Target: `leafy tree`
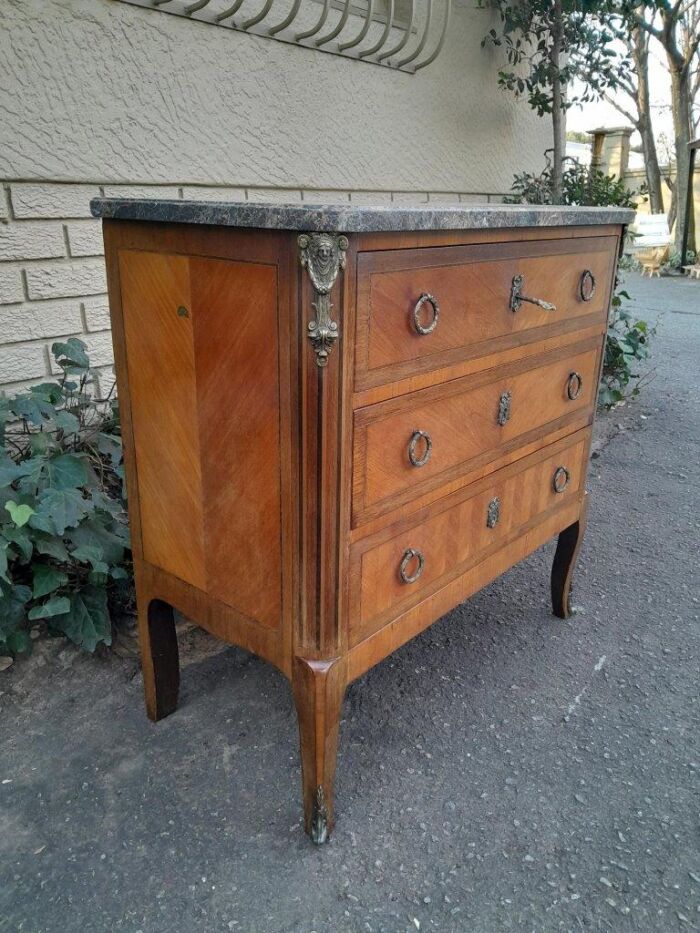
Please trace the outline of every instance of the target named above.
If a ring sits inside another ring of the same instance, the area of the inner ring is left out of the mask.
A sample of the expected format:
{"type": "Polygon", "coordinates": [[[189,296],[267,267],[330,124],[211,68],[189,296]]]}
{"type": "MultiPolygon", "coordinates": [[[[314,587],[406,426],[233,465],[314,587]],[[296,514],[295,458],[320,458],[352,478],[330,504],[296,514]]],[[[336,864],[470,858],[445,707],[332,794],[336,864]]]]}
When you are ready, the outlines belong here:
{"type": "Polygon", "coordinates": [[[617,86],[630,100],[630,104],[625,103],[623,98],[616,94],[604,93],[605,99],[627,119],[640,133],[651,213],[664,213],[664,207],[662,189],[662,179],[655,137],[651,118],[649,72],[649,48],[650,34],[635,23],[628,24],[623,17],[617,36],[626,46],[632,68],[620,73],[617,86]]]}
{"type": "Polygon", "coordinates": [[[675,246],[679,253],[682,247],[682,235],[688,206],[689,154],[688,146],[694,129],[694,107],[700,92],[700,0],[617,0],[616,9],[632,26],[637,27],[659,42],[664,49],[671,81],[672,110],[675,142],[676,181],[674,187],[674,204],[676,213],[675,246]]]}
{"type": "Polygon", "coordinates": [[[622,63],[612,44],[615,36],[609,24],[609,2],[602,0],[480,0],[481,4],[497,9],[501,22],[500,30],[492,28],[481,44],[504,47],[509,68],[499,71],[499,86],[523,97],[540,116],[551,115],[553,132],[552,195],[555,203],[561,202],[565,148],[566,112],[571,106],[598,98],[608,89],[616,86],[622,63]],[[581,90],[574,95],[570,89],[575,78],[581,90]]]}

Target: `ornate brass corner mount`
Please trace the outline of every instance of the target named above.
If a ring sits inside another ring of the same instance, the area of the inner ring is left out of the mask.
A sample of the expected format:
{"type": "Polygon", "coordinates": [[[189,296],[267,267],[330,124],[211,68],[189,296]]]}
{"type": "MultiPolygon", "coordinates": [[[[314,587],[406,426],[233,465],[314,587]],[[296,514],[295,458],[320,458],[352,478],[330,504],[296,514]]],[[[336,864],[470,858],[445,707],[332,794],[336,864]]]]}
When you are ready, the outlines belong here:
{"type": "Polygon", "coordinates": [[[317,365],[324,368],[327,364],[330,352],[340,335],[337,323],[331,319],[332,304],[330,300],[330,293],[340,270],[345,268],[345,252],[348,246],[347,236],[322,233],[301,234],[298,238],[301,266],[307,269],[314,289],[316,299],[312,304],[317,317],[308,323],[308,336],[312,343],[315,352],[317,365]]]}

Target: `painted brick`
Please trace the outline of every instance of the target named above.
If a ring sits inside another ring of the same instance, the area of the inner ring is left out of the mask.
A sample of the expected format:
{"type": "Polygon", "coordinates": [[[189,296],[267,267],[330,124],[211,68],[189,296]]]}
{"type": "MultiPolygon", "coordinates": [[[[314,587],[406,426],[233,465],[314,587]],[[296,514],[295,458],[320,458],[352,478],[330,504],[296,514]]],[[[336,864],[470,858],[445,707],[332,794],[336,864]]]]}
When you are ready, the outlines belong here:
{"type": "Polygon", "coordinates": [[[0,265],[0,304],[9,304],[23,301],[24,297],[21,276],[21,266],[0,265]]]}
{"type": "Polygon", "coordinates": [[[106,398],[111,392],[113,396],[116,395],[115,375],[113,366],[106,366],[95,370],[95,375],[98,385],[98,395],[102,398],[106,398]]]}
{"type": "Polygon", "coordinates": [[[311,204],[325,203],[340,204],[347,203],[350,199],[350,193],[347,191],[312,189],[304,189],[302,192],[302,197],[305,202],[311,204]]]}
{"type": "Polygon", "coordinates": [[[379,192],[351,191],[350,196],[351,202],[355,204],[386,204],[391,203],[391,192],[379,192]]]}
{"type": "Polygon", "coordinates": [[[36,303],[26,302],[19,306],[0,309],[0,343],[8,343],[72,334],[81,329],[80,303],[75,300],[67,302],[44,302],[36,303]]]}
{"type": "Polygon", "coordinates": [[[91,217],[89,203],[91,198],[99,196],[99,190],[97,186],[77,184],[25,184],[11,184],[11,199],[14,216],[19,219],[28,218],[61,218],[59,219],[91,217]]]}
{"type": "Polygon", "coordinates": [[[393,202],[399,204],[423,204],[428,202],[428,196],[426,192],[394,192],[392,198],[393,202]]]}
{"type": "Polygon", "coordinates": [[[103,189],[105,197],[121,198],[158,199],[179,199],[179,186],[151,185],[105,185],[103,189]]]}
{"type": "Polygon", "coordinates": [[[0,190],[0,222],[5,222],[9,218],[8,199],[7,187],[2,187],[0,190]]]}
{"type": "Polygon", "coordinates": [[[12,260],[28,260],[64,257],[66,252],[62,225],[58,223],[46,223],[39,221],[21,221],[0,225],[0,262],[12,260]]]}
{"type": "Polygon", "coordinates": [[[0,347],[0,383],[11,383],[28,380],[46,374],[46,360],[43,345],[36,344],[29,346],[12,346],[0,347]]]}
{"type": "Polygon", "coordinates": [[[27,266],[25,271],[29,298],[33,300],[92,295],[106,292],[106,277],[103,259],[85,259],[73,262],[59,262],[27,266]]]}
{"type": "Polygon", "coordinates": [[[233,187],[219,187],[192,186],[183,188],[183,200],[190,200],[217,201],[246,201],[246,193],[245,188],[233,187]]]}
{"type": "Polygon", "coordinates": [[[101,224],[99,220],[73,222],[66,224],[71,256],[76,257],[98,256],[103,255],[104,250],[101,224]]]}
{"type": "Polygon", "coordinates": [[[458,193],[442,192],[429,192],[428,197],[428,201],[431,203],[440,203],[452,205],[460,203],[460,196],[458,193]]]}
{"type": "Polygon", "coordinates": [[[296,189],[247,188],[248,200],[256,202],[285,203],[293,203],[301,201],[301,191],[296,189]]]}
{"type": "Polygon", "coordinates": [[[464,193],[460,195],[459,199],[461,203],[474,204],[484,204],[489,203],[489,197],[486,193],[481,194],[477,193],[464,193]]]}
{"type": "Polygon", "coordinates": [[[99,296],[94,298],[86,298],[83,302],[84,310],[85,314],[86,328],[89,332],[100,331],[109,329],[111,325],[109,311],[109,306],[107,296],[99,296]]]}

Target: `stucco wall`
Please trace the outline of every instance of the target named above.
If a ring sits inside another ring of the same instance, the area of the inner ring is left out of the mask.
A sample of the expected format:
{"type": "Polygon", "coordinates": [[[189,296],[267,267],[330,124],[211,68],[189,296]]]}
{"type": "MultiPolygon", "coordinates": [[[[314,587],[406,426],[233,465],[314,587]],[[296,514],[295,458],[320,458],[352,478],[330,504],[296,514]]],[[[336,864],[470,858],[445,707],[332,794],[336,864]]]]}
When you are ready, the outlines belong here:
{"type": "Polygon", "coordinates": [[[0,183],[0,383],[18,383],[44,376],[49,367],[48,346],[55,337],[84,333],[97,363],[109,366],[110,351],[98,224],[89,220],[88,199],[99,192],[149,194],[179,197],[388,200],[412,198],[485,200],[509,189],[514,171],[540,169],[549,126],[496,86],[497,56],[479,46],[490,25],[490,14],[458,1],[443,54],[429,68],[412,75],[206,25],[111,0],[1,0],[0,13],[0,183]]]}

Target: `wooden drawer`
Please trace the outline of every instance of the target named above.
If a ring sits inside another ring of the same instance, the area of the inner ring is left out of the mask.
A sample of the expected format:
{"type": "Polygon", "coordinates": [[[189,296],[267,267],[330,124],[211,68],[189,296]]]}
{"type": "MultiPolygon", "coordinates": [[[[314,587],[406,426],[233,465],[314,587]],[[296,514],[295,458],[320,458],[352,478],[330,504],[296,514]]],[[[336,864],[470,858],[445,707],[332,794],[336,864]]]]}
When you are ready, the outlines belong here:
{"type": "Polygon", "coordinates": [[[464,360],[569,332],[605,319],[608,310],[618,240],[613,235],[399,250],[360,253],[358,257],[358,302],[354,388],[359,390],[449,366],[464,360]],[[515,276],[522,276],[521,295],[551,302],[557,310],[548,310],[525,301],[513,312],[511,296],[515,276]],[[416,323],[427,330],[435,317],[432,306],[426,299],[416,316],[415,307],[423,295],[431,295],[440,309],[435,326],[429,333],[419,334],[416,323]],[[592,296],[588,290],[592,280],[586,278],[582,297],[582,278],[588,270],[595,284],[592,296]]]}
{"type": "Polygon", "coordinates": [[[354,645],[467,570],[523,535],[555,510],[566,507],[582,493],[590,428],[586,428],[570,438],[509,466],[418,513],[411,522],[393,526],[358,542],[351,552],[350,576],[351,580],[350,641],[354,645]],[[562,491],[555,491],[555,477],[565,483],[562,491]]]}
{"type": "Polygon", "coordinates": [[[355,411],[353,482],[353,527],[392,509],[409,503],[428,491],[466,474],[500,456],[567,424],[579,427],[591,420],[596,396],[600,341],[599,337],[540,357],[449,382],[355,411]]]}

